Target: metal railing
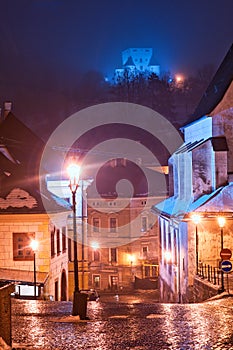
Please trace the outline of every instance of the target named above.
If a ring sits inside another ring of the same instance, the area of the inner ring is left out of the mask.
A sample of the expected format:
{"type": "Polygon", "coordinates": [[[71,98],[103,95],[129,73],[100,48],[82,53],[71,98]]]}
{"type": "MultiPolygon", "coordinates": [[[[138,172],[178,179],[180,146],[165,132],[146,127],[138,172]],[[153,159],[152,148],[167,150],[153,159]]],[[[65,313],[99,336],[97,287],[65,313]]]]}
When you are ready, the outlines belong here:
{"type": "Polygon", "coordinates": [[[202,278],[208,280],[208,282],[209,282],[215,285],[221,285],[221,273],[222,273],[220,268],[209,264],[203,263],[199,263],[198,268],[197,275],[202,278]]]}

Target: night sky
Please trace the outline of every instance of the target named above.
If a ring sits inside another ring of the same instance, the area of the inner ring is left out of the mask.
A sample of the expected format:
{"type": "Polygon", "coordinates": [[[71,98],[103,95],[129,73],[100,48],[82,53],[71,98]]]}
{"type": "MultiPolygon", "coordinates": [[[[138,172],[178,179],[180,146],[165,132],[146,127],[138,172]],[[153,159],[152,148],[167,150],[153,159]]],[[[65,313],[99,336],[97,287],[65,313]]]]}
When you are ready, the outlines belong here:
{"type": "MultiPolygon", "coordinates": [[[[193,1],[181,0],[146,0],[142,1],[134,0],[16,0],[1,0],[0,43],[1,54],[0,61],[0,81],[1,103],[7,99],[14,99],[15,110],[22,114],[21,101],[26,101],[25,94],[27,90],[42,89],[53,90],[53,84],[61,84],[63,89],[67,89],[69,79],[78,80],[81,75],[89,70],[96,70],[111,78],[115,68],[121,67],[121,51],[129,47],[152,47],[154,51],[153,64],[159,64],[162,71],[169,71],[173,73],[193,74],[204,65],[211,63],[216,70],[231,45],[233,36],[233,23],[232,19],[233,7],[233,0],[197,0],[193,1]],[[17,96],[13,89],[13,85],[18,91],[17,96]]],[[[34,104],[34,109],[42,103],[39,98],[34,104]]]]}

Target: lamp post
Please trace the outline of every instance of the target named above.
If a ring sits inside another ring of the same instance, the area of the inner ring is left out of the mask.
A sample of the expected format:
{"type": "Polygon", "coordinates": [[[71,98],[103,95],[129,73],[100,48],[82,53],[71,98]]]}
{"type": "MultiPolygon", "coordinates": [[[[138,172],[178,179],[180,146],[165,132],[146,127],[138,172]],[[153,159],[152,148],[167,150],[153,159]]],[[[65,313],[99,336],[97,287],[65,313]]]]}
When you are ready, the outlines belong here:
{"type": "Polygon", "coordinates": [[[30,246],[33,251],[33,255],[34,269],[34,297],[36,300],[37,295],[36,297],[36,282],[37,284],[36,279],[36,252],[38,248],[38,243],[37,241],[33,239],[30,244],[30,246]]]}
{"type": "Polygon", "coordinates": [[[195,225],[195,229],[196,245],[196,274],[198,274],[199,262],[199,245],[198,228],[198,224],[199,224],[201,219],[199,215],[197,214],[193,214],[192,216],[192,220],[195,225]]]}
{"type": "Polygon", "coordinates": [[[129,255],[130,264],[131,268],[131,275],[132,283],[134,283],[134,278],[133,269],[133,265],[135,262],[135,256],[133,255],[129,255]]]}
{"type": "MultiPolygon", "coordinates": [[[[222,216],[220,216],[216,219],[218,220],[218,224],[220,228],[221,232],[221,253],[223,249],[224,248],[223,239],[223,229],[225,225],[225,221],[226,221],[224,217],[222,216]]],[[[224,286],[224,273],[225,272],[221,271],[221,279],[222,289],[222,293],[225,289],[224,286]]]]}
{"type": "Polygon", "coordinates": [[[78,264],[78,251],[77,236],[76,213],[76,193],[79,186],[78,181],[79,183],[80,167],[76,164],[70,164],[67,170],[69,175],[70,180],[69,185],[72,195],[73,222],[73,236],[74,258],[74,286],[73,301],[73,305],[72,316],[78,316],[82,319],[86,319],[87,301],[87,295],[83,293],[80,293],[79,285],[78,264]]]}

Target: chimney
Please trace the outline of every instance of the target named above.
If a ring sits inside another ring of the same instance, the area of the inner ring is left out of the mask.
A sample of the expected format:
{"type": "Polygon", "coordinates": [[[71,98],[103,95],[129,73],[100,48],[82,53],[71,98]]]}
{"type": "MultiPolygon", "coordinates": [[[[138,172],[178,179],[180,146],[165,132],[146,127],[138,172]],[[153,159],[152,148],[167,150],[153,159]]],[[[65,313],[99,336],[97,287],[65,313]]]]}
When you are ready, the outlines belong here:
{"type": "Polygon", "coordinates": [[[11,112],[12,106],[12,102],[4,102],[4,107],[3,118],[5,119],[10,112],[11,112]]]}

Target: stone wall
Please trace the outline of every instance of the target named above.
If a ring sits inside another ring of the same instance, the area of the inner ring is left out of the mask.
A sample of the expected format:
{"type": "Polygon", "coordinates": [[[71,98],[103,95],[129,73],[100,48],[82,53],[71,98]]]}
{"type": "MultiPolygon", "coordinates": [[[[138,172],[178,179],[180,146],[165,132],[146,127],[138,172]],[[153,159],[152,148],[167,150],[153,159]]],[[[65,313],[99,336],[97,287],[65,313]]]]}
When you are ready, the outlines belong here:
{"type": "Polygon", "coordinates": [[[197,277],[195,277],[194,282],[193,290],[194,302],[201,302],[206,300],[214,296],[219,294],[219,286],[216,286],[212,284],[207,281],[197,277]]]}
{"type": "Polygon", "coordinates": [[[11,345],[11,299],[10,295],[13,291],[14,293],[15,288],[13,284],[3,285],[0,284],[0,335],[6,343],[6,344],[11,345]]]}

